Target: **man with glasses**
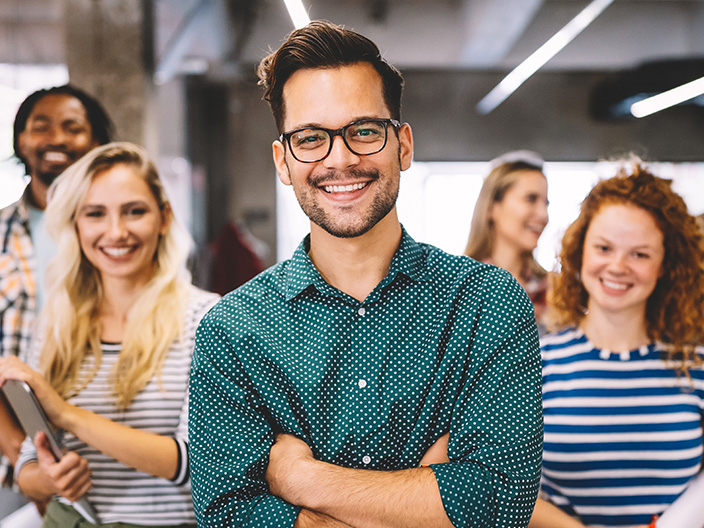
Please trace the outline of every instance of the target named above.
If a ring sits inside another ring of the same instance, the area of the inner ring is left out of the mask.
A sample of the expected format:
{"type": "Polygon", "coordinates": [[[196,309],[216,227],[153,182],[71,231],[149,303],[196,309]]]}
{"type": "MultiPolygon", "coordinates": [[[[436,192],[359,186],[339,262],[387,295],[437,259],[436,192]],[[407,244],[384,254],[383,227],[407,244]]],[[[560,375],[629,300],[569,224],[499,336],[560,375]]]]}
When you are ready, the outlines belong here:
{"type": "Polygon", "coordinates": [[[401,172],[410,166],[413,150],[412,129],[400,119],[402,77],[380,55],[377,46],[363,36],[327,22],[314,22],[292,33],[280,49],[263,60],[258,70],[281,135],[273,144],[273,158],[281,182],[291,186],[312,227],[291,259],[274,266],[223,299],[200,323],[191,374],[189,444],[194,502],[199,526],[286,527],[526,527],[537,495],[541,460],[542,426],[538,340],[531,304],[521,287],[507,272],[415,242],[399,223],[395,208],[401,172]]]}

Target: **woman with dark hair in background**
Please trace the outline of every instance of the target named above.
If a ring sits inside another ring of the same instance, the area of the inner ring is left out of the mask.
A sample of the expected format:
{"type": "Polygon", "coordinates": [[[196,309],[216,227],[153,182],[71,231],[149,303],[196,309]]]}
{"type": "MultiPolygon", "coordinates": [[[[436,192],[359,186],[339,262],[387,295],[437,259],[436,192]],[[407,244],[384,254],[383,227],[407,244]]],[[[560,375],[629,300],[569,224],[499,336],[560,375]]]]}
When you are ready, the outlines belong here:
{"type": "Polygon", "coordinates": [[[701,470],[704,409],[704,350],[701,346],[704,315],[704,252],[701,234],[681,197],[672,191],[671,182],[652,175],[638,160],[624,164],[617,176],[598,183],[583,202],[578,219],[565,232],[560,255],[561,271],[556,277],[550,293],[550,316],[562,329],[541,339],[543,359],[544,452],[541,490],[530,528],[628,527],[648,525],[653,515],[660,515],[686,488],[689,481],[701,470]]]}

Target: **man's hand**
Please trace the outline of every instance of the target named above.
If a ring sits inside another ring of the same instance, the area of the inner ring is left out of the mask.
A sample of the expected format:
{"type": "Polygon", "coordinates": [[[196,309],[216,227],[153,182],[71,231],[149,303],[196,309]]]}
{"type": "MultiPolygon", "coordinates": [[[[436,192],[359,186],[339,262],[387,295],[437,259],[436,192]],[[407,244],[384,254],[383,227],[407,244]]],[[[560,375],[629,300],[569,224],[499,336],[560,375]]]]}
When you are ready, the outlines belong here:
{"type": "Polygon", "coordinates": [[[447,454],[449,439],[449,433],[446,433],[437,440],[428,450],[421,459],[420,464],[426,465],[450,462],[447,454]]]}
{"type": "Polygon", "coordinates": [[[280,434],[275,437],[275,442],[270,451],[268,468],[265,477],[270,489],[271,493],[292,504],[301,505],[301,495],[300,485],[306,482],[306,469],[310,463],[315,462],[311,449],[305,442],[290,434],[280,434]]]}

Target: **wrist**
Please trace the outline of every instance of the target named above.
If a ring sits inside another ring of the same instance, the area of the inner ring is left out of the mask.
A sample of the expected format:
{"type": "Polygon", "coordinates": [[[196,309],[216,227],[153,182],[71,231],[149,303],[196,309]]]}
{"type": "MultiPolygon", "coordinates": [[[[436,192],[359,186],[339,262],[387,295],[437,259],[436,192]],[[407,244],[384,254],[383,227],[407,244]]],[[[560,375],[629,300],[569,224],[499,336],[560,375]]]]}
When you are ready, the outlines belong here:
{"type": "Polygon", "coordinates": [[[77,436],[76,431],[80,419],[79,415],[81,410],[80,408],[70,404],[68,402],[64,402],[54,421],[54,425],[77,436]]]}
{"type": "Polygon", "coordinates": [[[315,511],[318,506],[315,500],[318,494],[315,491],[315,485],[319,481],[320,473],[326,463],[310,458],[302,458],[297,461],[287,479],[287,486],[290,493],[290,498],[289,502],[298,506],[315,511]]]}

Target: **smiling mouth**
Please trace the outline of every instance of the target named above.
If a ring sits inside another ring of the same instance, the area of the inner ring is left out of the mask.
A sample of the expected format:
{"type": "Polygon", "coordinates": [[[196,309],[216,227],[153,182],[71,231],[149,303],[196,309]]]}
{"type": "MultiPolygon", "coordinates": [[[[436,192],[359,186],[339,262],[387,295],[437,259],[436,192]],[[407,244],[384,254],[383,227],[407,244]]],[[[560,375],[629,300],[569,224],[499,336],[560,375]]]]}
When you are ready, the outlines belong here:
{"type": "Polygon", "coordinates": [[[48,162],[53,163],[65,163],[69,161],[69,157],[66,153],[54,151],[48,151],[43,154],[43,159],[48,162]]]}
{"type": "Polygon", "coordinates": [[[628,287],[628,285],[614,282],[602,279],[602,284],[611,289],[625,291],[628,287]]]}
{"type": "Polygon", "coordinates": [[[127,247],[105,247],[101,248],[103,252],[112,257],[121,257],[126,255],[132,252],[136,249],[136,246],[131,246],[127,247]]]}
{"type": "Polygon", "coordinates": [[[359,190],[364,188],[371,182],[363,182],[359,183],[344,185],[327,185],[321,187],[327,193],[331,193],[350,192],[359,190]]]}

